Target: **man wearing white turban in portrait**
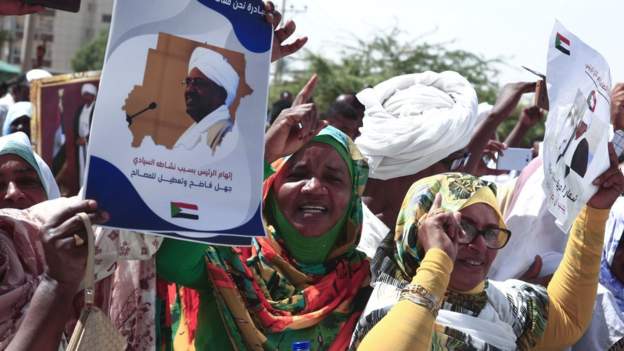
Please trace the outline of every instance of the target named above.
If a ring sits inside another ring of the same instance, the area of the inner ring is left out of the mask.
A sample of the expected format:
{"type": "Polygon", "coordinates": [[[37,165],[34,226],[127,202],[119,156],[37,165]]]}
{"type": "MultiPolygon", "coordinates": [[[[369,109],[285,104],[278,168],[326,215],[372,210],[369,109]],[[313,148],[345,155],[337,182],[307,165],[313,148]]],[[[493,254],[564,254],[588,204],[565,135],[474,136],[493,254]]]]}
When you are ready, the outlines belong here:
{"type": "MultiPolygon", "coordinates": [[[[86,161],[86,153],[92,119],[97,92],[97,88],[94,84],[86,83],[81,86],[81,105],[75,113],[74,122],[74,134],[76,150],[76,155],[80,187],[84,184],[86,161]]],[[[63,137],[59,137],[59,133],[62,133],[60,126],[55,135],[55,145],[57,144],[57,140],[65,138],[63,137]]]]}
{"type": "Polygon", "coordinates": [[[235,98],[239,82],[239,77],[236,71],[221,54],[206,48],[198,47],[192,52],[188,66],[188,75],[184,81],[185,89],[186,113],[195,121],[179,138],[174,147],[189,150],[195,149],[199,145],[210,147],[212,156],[233,127],[233,123],[228,109],[235,98]]]}

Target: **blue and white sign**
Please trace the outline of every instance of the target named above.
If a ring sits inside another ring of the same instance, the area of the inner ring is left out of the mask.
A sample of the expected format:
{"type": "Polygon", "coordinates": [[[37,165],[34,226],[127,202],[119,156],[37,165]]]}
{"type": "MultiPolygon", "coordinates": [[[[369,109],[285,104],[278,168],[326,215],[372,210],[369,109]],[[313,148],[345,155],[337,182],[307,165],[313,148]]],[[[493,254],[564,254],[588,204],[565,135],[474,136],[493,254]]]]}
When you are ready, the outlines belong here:
{"type": "Polygon", "coordinates": [[[261,216],[261,191],[263,176],[263,138],[267,105],[272,28],[264,19],[264,6],[261,1],[213,0],[137,0],[116,2],[89,145],[86,197],[94,199],[112,216],[106,226],[142,231],[161,232],[166,236],[190,240],[234,245],[249,241],[247,237],[263,235],[261,216]],[[227,235],[242,236],[228,240],[227,235]]]}

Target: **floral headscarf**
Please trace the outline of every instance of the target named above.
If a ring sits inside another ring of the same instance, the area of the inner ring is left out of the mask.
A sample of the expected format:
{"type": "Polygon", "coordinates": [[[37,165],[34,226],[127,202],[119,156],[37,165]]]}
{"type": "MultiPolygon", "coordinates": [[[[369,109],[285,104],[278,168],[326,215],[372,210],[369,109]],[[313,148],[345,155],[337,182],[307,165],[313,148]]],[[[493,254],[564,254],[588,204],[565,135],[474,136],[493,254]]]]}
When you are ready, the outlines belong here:
{"type": "Polygon", "coordinates": [[[467,174],[455,173],[447,173],[423,179],[413,184],[409,190],[401,207],[397,221],[394,239],[395,247],[394,257],[401,272],[407,280],[411,280],[422,258],[418,248],[417,239],[418,223],[429,211],[437,193],[442,194],[441,208],[448,211],[458,211],[475,203],[483,203],[489,206],[496,212],[501,229],[506,227],[498,208],[496,197],[496,188],[495,184],[467,174]]]}
{"type": "MultiPolygon", "coordinates": [[[[500,283],[487,281],[468,292],[446,290],[434,328],[431,350],[465,350],[530,349],[543,334],[548,316],[548,297],[545,289],[518,281],[500,283]]],[[[418,242],[418,224],[430,210],[437,194],[441,194],[441,210],[458,211],[471,205],[481,203],[488,205],[495,211],[501,228],[505,227],[496,199],[496,189],[494,184],[470,175],[458,173],[446,173],[422,179],[413,184],[407,194],[400,210],[394,235],[390,234],[384,240],[373,261],[374,289],[364,315],[359,321],[354,333],[351,349],[355,348],[363,338],[388,312],[399,301],[401,292],[412,280],[424,254],[418,242]]]]}

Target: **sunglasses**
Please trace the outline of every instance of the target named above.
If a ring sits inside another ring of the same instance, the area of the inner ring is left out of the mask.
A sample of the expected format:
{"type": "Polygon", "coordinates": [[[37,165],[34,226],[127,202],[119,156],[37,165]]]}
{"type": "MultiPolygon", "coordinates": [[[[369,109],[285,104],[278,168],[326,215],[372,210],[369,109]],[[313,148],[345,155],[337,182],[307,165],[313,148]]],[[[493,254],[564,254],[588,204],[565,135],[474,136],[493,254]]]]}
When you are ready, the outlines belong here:
{"type": "Polygon", "coordinates": [[[464,234],[458,238],[458,242],[462,244],[471,244],[479,234],[483,236],[487,247],[491,249],[502,249],[507,243],[511,235],[511,231],[507,229],[492,227],[481,230],[477,229],[473,224],[465,220],[461,220],[460,225],[463,230],[464,234]]]}

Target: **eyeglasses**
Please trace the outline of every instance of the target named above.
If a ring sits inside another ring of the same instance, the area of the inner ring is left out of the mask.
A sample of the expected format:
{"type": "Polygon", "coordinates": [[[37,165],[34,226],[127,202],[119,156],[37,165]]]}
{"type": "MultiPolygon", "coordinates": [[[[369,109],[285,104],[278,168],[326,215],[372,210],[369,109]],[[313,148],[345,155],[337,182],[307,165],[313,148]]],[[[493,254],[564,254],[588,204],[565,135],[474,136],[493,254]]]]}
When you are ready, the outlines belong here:
{"type": "Polygon", "coordinates": [[[458,242],[462,244],[468,244],[473,242],[478,235],[482,235],[483,236],[487,247],[491,249],[501,249],[506,245],[511,235],[511,231],[502,228],[492,227],[481,230],[477,229],[473,224],[465,220],[461,220],[460,225],[464,232],[464,234],[458,238],[458,242]]]}
{"type": "Polygon", "coordinates": [[[202,89],[202,88],[206,88],[210,83],[208,80],[201,78],[194,78],[188,77],[183,80],[182,80],[181,84],[186,87],[194,87],[202,89]]]}

